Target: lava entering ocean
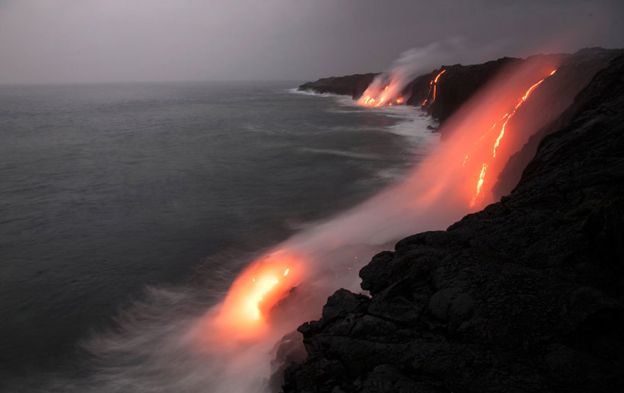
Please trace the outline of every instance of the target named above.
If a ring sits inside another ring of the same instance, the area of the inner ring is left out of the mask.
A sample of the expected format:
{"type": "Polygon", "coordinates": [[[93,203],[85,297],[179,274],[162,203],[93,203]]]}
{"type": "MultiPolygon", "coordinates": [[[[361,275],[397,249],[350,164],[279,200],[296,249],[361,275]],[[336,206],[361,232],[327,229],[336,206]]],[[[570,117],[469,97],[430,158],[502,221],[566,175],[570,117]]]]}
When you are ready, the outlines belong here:
{"type": "Polygon", "coordinates": [[[362,106],[377,107],[399,105],[404,104],[405,100],[401,93],[402,85],[396,80],[391,80],[390,82],[380,87],[374,82],[363,94],[358,100],[357,103],[362,106]]]}
{"type": "MultiPolygon", "coordinates": [[[[380,245],[419,230],[438,228],[449,223],[472,209],[478,208],[490,201],[489,192],[497,175],[506,159],[513,153],[513,148],[500,150],[507,129],[519,110],[545,79],[554,74],[553,65],[539,64],[522,68],[509,73],[479,95],[444,126],[453,129],[455,136],[444,142],[400,184],[379,195],[352,211],[300,234],[283,244],[275,251],[257,260],[236,279],[223,302],[211,316],[213,330],[225,332],[230,341],[255,339],[265,336],[271,329],[271,309],[289,295],[292,288],[306,287],[320,275],[325,274],[326,269],[321,267],[333,263],[328,255],[345,248],[360,245],[380,245]]],[[[441,69],[429,83],[431,103],[437,98],[436,85],[446,70],[441,69]]],[[[323,292],[316,303],[320,305],[327,294],[323,292]]],[[[389,102],[381,99],[375,103],[389,102]]],[[[290,323],[291,329],[298,323],[290,323]]],[[[291,316],[297,321],[299,316],[291,316]]]]}
{"type": "MultiPolygon", "coordinates": [[[[211,331],[226,332],[227,340],[233,343],[259,337],[266,333],[269,326],[269,315],[272,309],[288,292],[292,288],[296,286],[301,278],[305,265],[302,257],[286,249],[279,249],[261,257],[255,261],[241,273],[231,286],[221,306],[214,311],[214,317],[210,319],[211,331]]],[[[209,339],[223,342],[224,336],[218,335],[209,339]]]]}
{"type": "MultiPolygon", "coordinates": [[[[238,391],[246,391],[262,382],[250,377],[243,389],[238,382],[240,371],[252,364],[270,364],[274,344],[305,321],[315,318],[329,295],[340,286],[358,292],[356,272],[371,255],[390,246],[392,242],[412,233],[443,228],[467,213],[480,208],[493,200],[492,188],[507,159],[521,146],[522,138],[504,138],[513,124],[514,132],[528,135],[544,125],[530,120],[534,116],[518,114],[527,110],[524,106],[558,65],[551,61],[532,61],[502,73],[444,123],[440,132],[450,134],[423,161],[417,164],[403,180],[351,210],[299,233],[279,245],[271,252],[257,259],[234,281],[222,303],[214,307],[197,322],[191,332],[192,341],[220,359],[226,356],[240,367],[230,372],[238,391]]],[[[391,84],[374,104],[396,102],[396,88],[391,84]]],[[[444,69],[436,74],[429,86],[431,103],[439,93],[436,86],[445,73],[444,69]]],[[[228,386],[215,391],[230,391],[228,386]]],[[[419,132],[428,132],[424,126],[419,132]]]]}
{"type": "MultiPolygon", "coordinates": [[[[375,79],[362,95],[357,101],[358,105],[370,107],[381,107],[386,106],[401,105],[405,103],[404,89],[406,84],[403,78],[390,72],[389,76],[383,75],[375,79]],[[390,81],[386,83],[382,80],[387,77],[390,81]]],[[[421,106],[425,106],[433,104],[436,100],[439,80],[447,70],[443,68],[435,74],[429,83],[429,89],[426,98],[422,101],[421,106]]]]}

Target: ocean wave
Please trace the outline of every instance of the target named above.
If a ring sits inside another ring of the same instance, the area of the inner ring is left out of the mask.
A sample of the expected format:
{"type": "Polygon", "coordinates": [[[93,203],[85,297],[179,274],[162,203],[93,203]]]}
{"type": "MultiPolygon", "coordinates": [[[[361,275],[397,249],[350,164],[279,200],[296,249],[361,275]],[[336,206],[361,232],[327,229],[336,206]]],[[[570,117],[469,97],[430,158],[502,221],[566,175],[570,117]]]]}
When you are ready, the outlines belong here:
{"type": "Polygon", "coordinates": [[[337,156],[356,159],[369,160],[382,160],[383,158],[377,155],[371,154],[353,152],[341,150],[329,149],[307,148],[301,148],[300,151],[305,152],[337,156]]]}

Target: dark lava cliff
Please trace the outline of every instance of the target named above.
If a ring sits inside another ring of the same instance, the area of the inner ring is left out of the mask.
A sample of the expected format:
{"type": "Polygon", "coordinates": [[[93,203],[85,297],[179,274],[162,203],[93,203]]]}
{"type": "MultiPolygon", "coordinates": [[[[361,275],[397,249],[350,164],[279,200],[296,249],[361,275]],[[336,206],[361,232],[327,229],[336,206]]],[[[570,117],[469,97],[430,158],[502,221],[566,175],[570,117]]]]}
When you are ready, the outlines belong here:
{"type": "MultiPolygon", "coordinates": [[[[442,122],[452,115],[470,96],[483,86],[505,66],[522,60],[511,58],[503,58],[481,64],[464,66],[459,65],[444,66],[447,71],[438,86],[441,93],[437,101],[425,108],[433,117],[442,122]]],[[[310,91],[323,94],[327,93],[350,96],[355,99],[360,97],[379,73],[368,73],[324,78],[300,85],[298,89],[304,91],[310,91]]],[[[403,90],[403,95],[407,98],[406,105],[418,106],[427,97],[429,89],[429,83],[440,70],[436,69],[427,74],[421,75],[408,82],[403,90]]]]}
{"type": "Polygon", "coordinates": [[[368,73],[366,74],[356,74],[344,76],[322,78],[314,82],[308,82],[299,86],[298,89],[302,91],[311,91],[322,94],[331,93],[329,94],[347,95],[356,98],[360,97],[366,89],[378,74],[379,73],[368,73]]]}
{"type": "MultiPolygon", "coordinates": [[[[550,101],[547,113],[557,115],[571,103],[560,97],[574,97],[596,72],[606,66],[609,61],[623,51],[598,48],[587,48],[571,54],[537,55],[523,59],[506,57],[484,63],[471,65],[445,65],[428,73],[416,77],[407,83],[402,92],[403,96],[407,98],[406,105],[420,106],[429,93],[429,82],[443,69],[447,70],[437,84],[438,93],[436,101],[422,108],[441,123],[449,118],[477,92],[485,86],[503,70],[527,62],[548,58],[562,63],[562,67],[554,79],[559,82],[548,94],[543,87],[538,94],[545,96],[556,94],[558,99],[550,101]],[[553,102],[561,108],[553,108],[553,102]]],[[[350,96],[355,99],[360,97],[379,73],[369,73],[323,78],[316,81],[304,83],[298,87],[299,90],[350,96]]],[[[535,146],[527,150],[531,158],[535,151],[535,146]]],[[[528,161],[519,159],[518,165],[526,166],[528,161]]],[[[537,104],[544,105],[544,101],[537,104]]]]}
{"type": "MultiPolygon", "coordinates": [[[[403,91],[403,96],[407,97],[406,105],[420,106],[421,102],[427,97],[429,90],[429,83],[443,67],[447,70],[437,87],[440,93],[438,100],[425,108],[434,118],[442,122],[448,118],[479,89],[482,87],[504,67],[523,60],[505,57],[500,59],[467,66],[458,64],[442,67],[408,81],[403,91]]],[[[322,78],[314,82],[308,82],[301,85],[298,89],[304,91],[310,91],[323,94],[327,93],[350,96],[355,99],[360,97],[379,73],[368,73],[322,78]]]]}
{"type": "Polygon", "coordinates": [[[618,57],[596,75],[546,133],[512,193],[478,213],[467,216],[444,231],[427,232],[405,238],[397,243],[394,251],[380,252],[360,273],[363,288],[370,296],[339,290],[327,300],[321,319],[300,326],[308,358],[286,369],[283,392],[371,393],[394,392],[497,392],[624,392],[624,111],[624,56],[618,57]]]}

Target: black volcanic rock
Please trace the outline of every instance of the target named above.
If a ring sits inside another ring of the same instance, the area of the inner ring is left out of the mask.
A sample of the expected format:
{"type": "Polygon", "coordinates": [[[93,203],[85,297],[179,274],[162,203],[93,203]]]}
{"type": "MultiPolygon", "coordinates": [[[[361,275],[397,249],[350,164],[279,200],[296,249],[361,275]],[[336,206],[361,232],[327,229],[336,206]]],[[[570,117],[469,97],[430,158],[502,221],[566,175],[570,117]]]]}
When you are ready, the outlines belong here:
{"type": "Polygon", "coordinates": [[[308,358],[286,369],[283,392],[371,393],[393,392],[445,392],[464,393],[549,392],[575,393],[624,391],[624,111],[624,56],[618,57],[594,77],[541,143],[512,194],[442,231],[421,233],[399,241],[392,252],[379,253],[361,272],[362,287],[370,292],[370,297],[340,290],[329,299],[321,319],[300,326],[308,358]]]}
{"type": "MultiPolygon", "coordinates": [[[[447,71],[439,81],[438,88],[439,94],[437,100],[425,108],[433,117],[442,122],[451,115],[479,89],[483,86],[505,66],[523,60],[511,58],[502,58],[481,64],[464,66],[460,65],[445,66],[415,78],[407,84],[403,90],[403,95],[407,98],[406,105],[420,106],[429,93],[429,83],[443,67],[447,71]]],[[[308,82],[298,86],[299,90],[350,96],[355,99],[359,98],[374,79],[379,73],[369,73],[323,78],[313,82],[308,82]]]]}
{"type": "MultiPolygon", "coordinates": [[[[438,91],[437,100],[425,108],[431,115],[442,123],[447,119],[476,92],[481,88],[505,67],[515,63],[521,63],[521,59],[504,57],[496,60],[474,65],[460,65],[442,66],[446,71],[440,79],[437,86],[438,91]]],[[[429,82],[436,75],[439,70],[436,70],[432,73],[414,80],[411,85],[412,89],[408,103],[412,105],[419,105],[425,97],[422,96],[422,91],[427,91],[429,82]],[[421,85],[425,82],[426,86],[421,85]]]]}
{"type": "MultiPolygon", "coordinates": [[[[430,92],[430,82],[442,69],[446,70],[437,85],[438,94],[436,100],[423,108],[428,113],[442,124],[502,70],[507,67],[538,59],[550,58],[563,60],[564,65],[555,79],[560,81],[548,93],[540,92],[549,88],[541,87],[539,95],[543,95],[543,99],[532,98],[536,106],[544,106],[550,97],[557,94],[555,105],[548,103],[551,110],[542,112],[553,115],[553,119],[570,104],[569,100],[593,77],[597,71],[605,67],[607,63],[622,51],[616,50],[608,50],[601,48],[588,48],[573,54],[538,55],[523,59],[506,57],[484,63],[471,65],[453,65],[443,66],[426,74],[418,76],[409,82],[403,90],[402,95],[407,97],[406,105],[420,106],[430,92]]],[[[350,96],[355,99],[359,98],[378,73],[370,73],[324,78],[298,86],[299,90],[350,96]]],[[[537,143],[527,148],[529,159],[533,156],[537,143]]],[[[523,168],[529,160],[519,160],[515,167],[523,168]]],[[[519,172],[509,177],[515,179],[511,183],[516,184],[519,176],[519,172]]],[[[449,137],[447,128],[444,137],[449,137]]],[[[503,187],[506,192],[511,189],[503,187]]]]}
{"type": "MultiPolygon", "coordinates": [[[[502,58],[497,60],[475,65],[457,65],[445,66],[415,78],[407,84],[403,90],[403,95],[407,98],[406,105],[420,106],[429,93],[429,83],[443,67],[447,71],[439,81],[438,88],[439,93],[438,98],[434,103],[425,108],[433,117],[442,122],[451,115],[479,89],[483,86],[505,66],[523,60],[512,58],[502,58]]],[[[369,73],[323,78],[313,82],[308,82],[298,86],[299,90],[350,96],[355,99],[359,98],[374,79],[379,73],[369,73]]]]}
{"type": "MultiPolygon", "coordinates": [[[[464,66],[460,65],[443,66],[426,74],[416,77],[405,86],[402,93],[406,99],[406,105],[419,106],[428,95],[430,88],[430,82],[442,68],[447,70],[438,83],[438,97],[434,102],[424,108],[432,117],[442,123],[448,118],[477,91],[495,76],[503,67],[515,63],[519,63],[524,60],[512,58],[503,58],[480,64],[464,66]]],[[[359,98],[379,73],[369,73],[323,78],[313,82],[308,82],[299,86],[297,90],[350,96],[355,99],[359,98]]]]}
{"type": "Polygon", "coordinates": [[[378,74],[379,73],[369,73],[365,74],[356,74],[344,76],[322,78],[314,82],[308,82],[303,84],[298,87],[298,90],[305,91],[309,91],[323,94],[328,93],[333,94],[350,96],[355,99],[360,97],[366,89],[378,74]]]}

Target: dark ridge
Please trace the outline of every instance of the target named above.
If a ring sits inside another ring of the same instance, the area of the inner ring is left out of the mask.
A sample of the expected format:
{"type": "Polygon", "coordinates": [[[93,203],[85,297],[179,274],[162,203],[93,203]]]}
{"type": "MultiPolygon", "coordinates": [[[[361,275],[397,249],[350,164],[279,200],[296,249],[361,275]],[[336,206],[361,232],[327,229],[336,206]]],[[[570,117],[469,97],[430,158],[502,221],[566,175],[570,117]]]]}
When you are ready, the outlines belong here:
{"type": "Polygon", "coordinates": [[[308,82],[303,84],[298,87],[298,90],[303,91],[309,91],[323,94],[327,93],[350,96],[355,99],[360,97],[373,80],[379,73],[368,73],[366,74],[356,74],[344,76],[321,78],[314,82],[308,82]]]}
{"type": "Polygon", "coordinates": [[[439,80],[438,85],[438,95],[436,101],[426,107],[427,112],[441,123],[448,119],[452,114],[476,92],[485,85],[506,66],[513,64],[522,62],[521,59],[505,57],[497,60],[475,65],[458,65],[442,66],[439,70],[435,70],[431,73],[417,78],[410,84],[411,90],[410,98],[407,102],[411,105],[418,106],[426,97],[424,96],[428,90],[429,81],[443,68],[447,70],[439,80]]]}
{"type": "MultiPolygon", "coordinates": [[[[442,69],[446,69],[445,73],[440,79],[438,85],[438,96],[435,102],[422,108],[442,124],[478,91],[496,76],[503,68],[528,61],[548,58],[565,59],[564,64],[569,60],[573,63],[567,67],[567,80],[557,90],[564,97],[573,97],[589,80],[596,72],[604,67],[619,51],[600,48],[585,48],[572,55],[567,54],[539,55],[531,56],[525,59],[506,57],[484,63],[471,65],[444,65],[426,74],[416,77],[406,85],[403,91],[407,105],[420,106],[427,97],[429,92],[429,83],[442,69]]],[[[359,98],[374,79],[380,73],[370,73],[324,78],[320,79],[314,82],[308,82],[298,87],[299,90],[350,96],[355,99],[359,98]]],[[[569,101],[562,99],[559,105],[563,107],[559,112],[569,105],[569,101]]],[[[557,110],[548,112],[558,115],[557,110]]]]}
{"type": "Polygon", "coordinates": [[[419,392],[490,393],[523,392],[546,393],[583,393],[624,391],[624,111],[624,56],[619,56],[597,74],[553,125],[510,195],[442,231],[420,233],[398,241],[393,252],[380,252],[360,272],[363,289],[370,291],[371,297],[340,290],[330,297],[320,319],[299,327],[308,357],[286,369],[283,392],[348,393],[419,392]]]}
{"type": "MultiPolygon", "coordinates": [[[[448,70],[440,80],[438,86],[439,95],[436,101],[425,108],[438,121],[443,122],[449,117],[481,87],[482,87],[506,65],[522,61],[521,59],[509,58],[503,58],[481,64],[471,65],[459,65],[443,66],[426,74],[417,77],[407,84],[403,91],[403,95],[407,98],[406,105],[419,106],[429,93],[429,83],[443,67],[448,70]]],[[[308,82],[299,86],[297,90],[321,93],[327,93],[350,96],[355,99],[359,98],[374,79],[380,73],[369,73],[323,78],[313,82],[308,82]]]]}

